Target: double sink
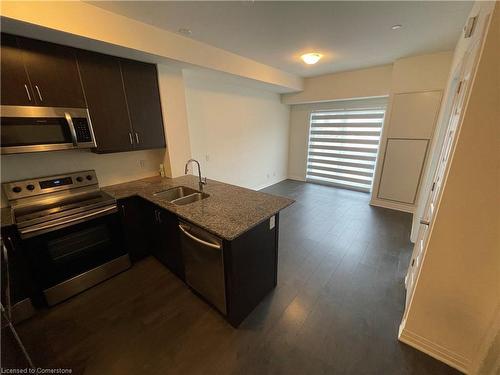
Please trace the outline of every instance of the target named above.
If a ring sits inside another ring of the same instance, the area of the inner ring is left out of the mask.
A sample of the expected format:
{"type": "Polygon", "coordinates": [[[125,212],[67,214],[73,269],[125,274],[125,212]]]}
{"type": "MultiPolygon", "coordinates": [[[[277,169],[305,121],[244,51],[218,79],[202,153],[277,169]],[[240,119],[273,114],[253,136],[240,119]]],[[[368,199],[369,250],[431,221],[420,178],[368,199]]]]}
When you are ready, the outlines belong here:
{"type": "Polygon", "coordinates": [[[176,205],[186,205],[198,201],[202,200],[210,196],[209,194],[196,190],[190,188],[185,186],[177,186],[179,187],[172,188],[154,193],[154,196],[165,200],[176,205]]]}

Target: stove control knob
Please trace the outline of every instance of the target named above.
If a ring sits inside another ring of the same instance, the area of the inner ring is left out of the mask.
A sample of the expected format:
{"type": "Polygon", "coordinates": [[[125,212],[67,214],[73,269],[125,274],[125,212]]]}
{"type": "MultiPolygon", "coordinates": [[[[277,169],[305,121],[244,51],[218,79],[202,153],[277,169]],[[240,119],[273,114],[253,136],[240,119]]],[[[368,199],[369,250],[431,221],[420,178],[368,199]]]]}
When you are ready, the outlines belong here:
{"type": "Polygon", "coordinates": [[[92,175],[88,175],[87,174],[86,179],[90,181],[91,179],[92,181],[93,177],[92,175]]]}
{"type": "Polygon", "coordinates": [[[31,191],[35,189],[35,186],[33,184],[29,184],[25,187],[30,191],[31,191]]]}
{"type": "Polygon", "coordinates": [[[83,181],[83,177],[79,176],[75,179],[79,182],[82,182],[83,181]]]}
{"type": "Polygon", "coordinates": [[[15,193],[20,193],[22,190],[22,188],[18,186],[16,186],[12,188],[12,191],[15,193]]]}

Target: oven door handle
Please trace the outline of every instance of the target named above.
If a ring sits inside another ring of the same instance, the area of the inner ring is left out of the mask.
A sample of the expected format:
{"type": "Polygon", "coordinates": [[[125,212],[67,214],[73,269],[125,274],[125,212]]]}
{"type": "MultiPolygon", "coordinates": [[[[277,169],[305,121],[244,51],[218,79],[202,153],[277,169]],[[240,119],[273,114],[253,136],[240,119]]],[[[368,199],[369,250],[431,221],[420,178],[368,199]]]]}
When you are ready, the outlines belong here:
{"type": "Polygon", "coordinates": [[[101,214],[106,213],[112,211],[117,211],[117,206],[112,206],[96,211],[87,214],[72,218],[57,223],[53,223],[48,225],[42,226],[23,229],[19,230],[22,235],[40,231],[45,231],[52,228],[62,226],[60,225],[65,225],[85,219],[95,217],[101,216],[101,214]]]}

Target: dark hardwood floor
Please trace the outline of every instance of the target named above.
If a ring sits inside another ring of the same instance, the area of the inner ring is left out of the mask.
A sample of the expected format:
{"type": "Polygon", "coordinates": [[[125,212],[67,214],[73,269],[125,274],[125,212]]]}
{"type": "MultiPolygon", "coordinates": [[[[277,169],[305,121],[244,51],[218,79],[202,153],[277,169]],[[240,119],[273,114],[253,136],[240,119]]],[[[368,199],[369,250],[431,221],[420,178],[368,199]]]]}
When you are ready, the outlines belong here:
{"type": "Polygon", "coordinates": [[[71,367],[74,374],[277,374],[459,374],[455,370],[399,342],[397,334],[404,304],[403,280],[411,253],[409,238],[411,215],[368,206],[369,196],[363,193],[285,180],[263,191],[296,198],[296,203],[282,212],[280,220],[280,237],[278,286],[237,329],[233,329],[220,315],[189,291],[187,287],[152,257],[135,264],[132,269],[21,324],[17,327],[37,367],[71,367]]]}

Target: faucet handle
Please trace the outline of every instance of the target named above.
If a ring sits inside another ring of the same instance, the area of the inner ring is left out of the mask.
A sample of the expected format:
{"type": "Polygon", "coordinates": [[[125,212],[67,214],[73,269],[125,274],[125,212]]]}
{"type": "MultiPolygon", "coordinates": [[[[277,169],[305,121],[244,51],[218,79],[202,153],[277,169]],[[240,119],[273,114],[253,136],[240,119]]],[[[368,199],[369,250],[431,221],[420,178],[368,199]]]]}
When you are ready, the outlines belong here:
{"type": "Polygon", "coordinates": [[[202,180],[202,184],[205,184],[206,186],[207,182],[207,177],[203,177],[202,180]]]}

